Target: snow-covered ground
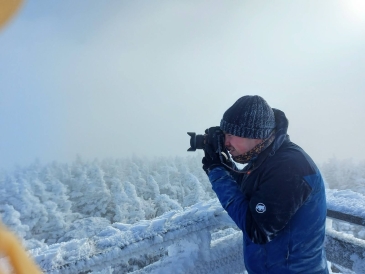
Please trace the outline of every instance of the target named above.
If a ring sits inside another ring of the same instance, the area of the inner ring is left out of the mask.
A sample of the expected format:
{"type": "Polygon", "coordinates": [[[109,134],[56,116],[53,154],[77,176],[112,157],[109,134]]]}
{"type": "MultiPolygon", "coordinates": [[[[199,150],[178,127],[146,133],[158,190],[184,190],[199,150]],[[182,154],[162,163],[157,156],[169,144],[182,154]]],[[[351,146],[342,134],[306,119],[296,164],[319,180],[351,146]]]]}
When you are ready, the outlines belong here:
{"type": "MultiPolygon", "coordinates": [[[[242,235],[224,211],[210,189],[210,185],[200,167],[200,156],[184,158],[162,159],[150,161],[135,159],[95,161],[91,163],[78,160],[70,166],[54,163],[42,166],[38,162],[29,167],[1,174],[0,211],[3,221],[22,238],[30,253],[46,273],[77,273],[87,271],[93,273],[244,273],[242,254],[242,235]]],[[[327,208],[365,218],[365,198],[363,194],[348,190],[339,190],[327,189],[327,208]]],[[[365,227],[355,228],[351,225],[328,220],[328,233],[338,235],[359,245],[364,245],[365,227]]],[[[365,273],[365,260],[352,256],[355,273],[365,273]]]]}

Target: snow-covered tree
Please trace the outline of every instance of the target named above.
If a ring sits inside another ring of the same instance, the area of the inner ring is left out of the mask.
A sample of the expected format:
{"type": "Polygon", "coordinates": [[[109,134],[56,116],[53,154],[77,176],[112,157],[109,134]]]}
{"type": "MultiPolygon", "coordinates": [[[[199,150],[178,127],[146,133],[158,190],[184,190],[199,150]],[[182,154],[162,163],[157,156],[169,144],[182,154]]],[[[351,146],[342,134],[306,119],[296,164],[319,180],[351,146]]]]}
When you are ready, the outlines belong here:
{"type": "Polygon", "coordinates": [[[152,175],[149,175],[147,179],[145,192],[143,193],[143,197],[145,200],[149,200],[149,199],[153,200],[160,195],[160,192],[158,184],[152,175]]]}
{"type": "Polygon", "coordinates": [[[173,210],[182,210],[182,208],[180,204],[176,201],[172,199],[167,195],[166,194],[162,194],[157,197],[156,198],[154,201],[156,204],[156,217],[161,215],[166,212],[173,210]]]}
{"type": "Polygon", "coordinates": [[[143,178],[138,165],[133,162],[129,162],[128,165],[128,171],[125,179],[132,184],[133,184],[136,190],[137,195],[140,197],[142,197],[146,189],[146,180],[143,178]]]}
{"type": "Polygon", "coordinates": [[[0,204],[0,218],[3,223],[12,231],[18,236],[21,238],[25,238],[27,234],[29,231],[29,226],[27,225],[23,225],[21,222],[20,217],[20,213],[16,210],[15,210],[13,206],[8,204],[0,204]]]}
{"type": "Polygon", "coordinates": [[[90,165],[78,163],[73,167],[73,176],[71,180],[70,187],[70,193],[69,195],[72,202],[72,208],[74,212],[78,212],[84,215],[84,217],[105,217],[110,200],[110,192],[103,178],[104,173],[103,172],[96,163],[90,165]]]}
{"type": "Polygon", "coordinates": [[[110,190],[112,196],[111,197],[111,201],[110,205],[112,214],[112,219],[110,219],[114,222],[121,222],[125,221],[124,210],[124,206],[126,202],[127,198],[124,192],[123,186],[121,180],[118,178],[112,178],[110,181],[111,185],[110,190]]]}
{"type": "Polygon", "coordinates": [[[335,157],[331,157],[327,162],[323,164],[321,170],[327,184],[329,188],[336,189],[350,189],[353,185],[356,176],[353,162],[351,159],[339,160],[335,157]]]}
{"type": "Polygon", "coordinates": [[[111,194],[110,196],[110,191],[107,186],[105,182],[103,177],[104,173],[96,163],[91,165],[88,171],[88,175],[90,184],[88,190],[87,194],[93,201],[92,206],[89,202],[87,209],[89,212],[93,212],[91,216],[98,217],[105,217],[110,200],[111,194]]]}
{"type": "Polygon", "coordinates": [[[29,231],[26,238],[38,238],[38,236],[44,232],[44,225],[48,220],[48,215],[47,211],[45,207],[41,202],[39,198],[35,196],[29,182],[24,178],[22,174],[18,172],[16,175],[18,178],[11,176],[7,177],[4,185],[8,187],[5,188],[4,199],[8,204],[13,206],[15,210],[20,213],[20,219],[22,223],[29,226],[29,231]]]}
{"type": "Polygon", "coordinates": [[[356,167],[356,175],[353,184],[352,190],[363,194],[364,196],[365,194],[365,160],[361,161],[360,161],[356,167]]]}
{"type": "Polygon", "coordinates": [[[127,197],[128,197],[126,210],[124,211],[127,216],[129,221],[128,223],[134,223],[141,220],[145,219],[145,214],[143,211],[140,199],[137,195],[136,189],[135,189],[134,185],[133,185],[127,181],[123,183],[123,189],[126,196],[127,197]]]}
{"type": "Polygon", "coordinates": [[[183,208],[184,207],[190,206],[199,202],[202,201],[206,200],[207,196],[207,195],[198,179],[192,174],[190,173],[183,173],[182,176],[182,180],[184,181],[185,189],[186,196],[184,196],[183,204],[183,208]]]}

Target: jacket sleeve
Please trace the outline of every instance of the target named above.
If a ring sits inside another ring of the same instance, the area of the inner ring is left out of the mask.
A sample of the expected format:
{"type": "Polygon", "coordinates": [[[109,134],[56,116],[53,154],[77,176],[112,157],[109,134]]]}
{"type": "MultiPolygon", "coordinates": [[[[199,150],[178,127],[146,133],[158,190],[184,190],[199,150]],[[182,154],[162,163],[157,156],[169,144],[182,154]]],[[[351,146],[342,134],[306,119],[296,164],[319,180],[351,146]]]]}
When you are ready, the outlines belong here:
{"type": "Polygon", "coordinates": [[[250,198],[249,207],[249,214],[247,214],[246,226],[245,228],[248,235],[255,243],[264,243],[270,241],[275,238],[280,231],[285,227],[296,212],[305,202],[311,193],[312,188],[304,178],[304,174],[309,174],[306,172],[314,172],[307,170],[305,162],[300,163],[293,161],[277,161],[264,171],[258,177],[258,186],[256,190],[250,198]]]}
{"type": "Polygon", "coordinates": [[[215,167],[209,174],[209,179],[212,185],[212,188],[215,192],[222,206],[227,212],[228,214],[240,229],[243,230],[245,226],[247,207],[248,209],[248,200],[247,200],[237,184],[237,183],[230,174],[224,167],[215,167]]]}
{"type": "Polygon", "coordinates": [[[222,168],[215,168],[209,174],[209,178],[213,188],[217,195],[223,207],[241,230],[255,243],[260,244],[266,243],[274,239],[278,234],[287,224],[295,213],[304,203],[309,196],[312,190],[310,186],[301,175],[303,171],[297,170],[298,165],[290,162],[284,165],[275,164],[268,170],[259,175],[257,179],[258,186],[249,198],[240,190],[238,185],[234,179],[222,168]]]}

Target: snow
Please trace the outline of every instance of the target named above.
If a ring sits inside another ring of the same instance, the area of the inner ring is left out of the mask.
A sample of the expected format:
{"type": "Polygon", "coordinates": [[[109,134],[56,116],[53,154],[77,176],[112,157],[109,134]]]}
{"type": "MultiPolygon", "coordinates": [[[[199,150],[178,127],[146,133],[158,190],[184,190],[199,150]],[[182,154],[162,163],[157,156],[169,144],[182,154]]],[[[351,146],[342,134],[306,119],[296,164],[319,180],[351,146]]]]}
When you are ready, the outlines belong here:
{"type": "MultiPolygon", "coordinates": [[[[53,163],[45,166],[37,164],[0,175],[0,210],[2,221],[22,239],[30,254],[46,273],[75,273],[84,272],[104,274],[121,273],[245,273],[242,250],[242,234],[222,208],[211,189],[200,163],[202,158],[198,157],[161,159],[149,162],[138,159],[95,161],[91,163],[78,159],[71,165],[53,163]]],[[[328,208],[330,209],[365,218],[365,198],[363,194],[347,189],[326,189],[328,208]]],[[[343,239],[364,251],[365,227],[356,227],[347,223],[342,223],[329,219],[327,225],[327,235],[335,239],[343,239]]],[[[348,255],[353,272],[338,266],[342,273],[365,273],[364,255],[354,251],[348,255]]],[[[0,262],[0,266],[7,268],[4,257],[0,262]]]]}
{"type": "MultiPolygon", "coordinates": [[[[332,244],[331,247],[331,252],[337,253],[336,244],[334,244],[332,240],[333,238],[337,239],[341,239],[343,241],[352,245],[352,252],[347,252],[348,254],[342,252],[336,256],[338,256],[342,258],[349,257],[349,261],[351,261],[351,265],[348,265],[347,269],[350,268],[356,273],[365,273],[365,264],[364,255],[365,245],[365,241],[353,237],[352,235],[336,231],[330,227],[326,229],[327,242],[332,244]],[[362,256],[357,255],[362,253],[362,256]]],[[[343,271],[345,272],[345,268],[343,271]]]]}
{"type": "Polygon", "coordinates": [[[327,207],[329,209],[340,212],[360,217],[365,219],[365,196],[360,193],[355,192],[350,190],[327,189],[326,193],[327,207]]]}
{"type": "MultiPolygon", "coordinates": [[[[219,238],[211,243],[211,231],[229,226],[234,226],[234,224],[221,207],[216,198],[206,202],[199,203],[182,211],[170,211],[153,220],[144,220],[132,225],[127,225],[120,223],[115,223],[107,227],[91,238],[77,239],[36,249],[30,250],[31,254],[43,269],[50,273],[73,273],[85,269],[85,265],[93,266],[93,269],[103,269],[117,261],[121,269],[125,270],[133,264],[127,265],[127,260],[140,260],[139,264],[148,265],[147,260],[154,260],[150,257],[166,257],[138,272],[154,273],[154,269],[160,273],[161,269],[170,269],[174,267],[175,274],[178,268],[185,273],[190,269],[196,271],[200,261],[213,262],[218,258],[226,256],[226,250],[230,245],[226,248],[216,243],[226,236],[221,233],[219,238]],[[123,258],[125,266],[121,266],[120,258],[123,258]],[[140,258],[145,258],[143,262],[140,258]]],[[[242,235],[232,228],[228,235],[234,235],[242,244],[242,235]]],[[[235,246],[234,254],[243,254],[239,244],[235,246]]],[[[236,257],[240,261],[242,266],[242,256],[236,257]]],[[[208,273],[212,273],[213,266],[208,273]]]]}
{"type": "MultiPolygon", "coordinates": [[[[83,269],[87,269],[86,265],[92,266],[94,270],[101,269],[108,269],[113,272],[113,262],[117,259],[120,266],[120,257],[124,260],[126,266],[117,269],[134,273],[244,273],[242,247],[242,234],[236,229],[234,224],[228,216],[222,209],[217,199],[213,199],[207,202],[197,204],[182,211],[170,211],[157,218],[150,221],[144,220],[132,225],[128,225],[120,223],[115,223],[107,227],[96,235],[88,239],[73,240],[69,242],[35,250],[31,250],[32,255],[42,267],[50,273],[74,273],[83,269]],[[145,268],[133,271],[129,269],[126,262],[134,259],[145,268]],[[154,259],[150,256],[160,258],[156,262],[149,264],[154,259]]],[[[365,242],[336,231],[329,229],[328,234],[343,238],[365,249],[365,242]]],[[[363,273],[364,262],[354,254],[352,258],[356,273],[363,273]]]]}

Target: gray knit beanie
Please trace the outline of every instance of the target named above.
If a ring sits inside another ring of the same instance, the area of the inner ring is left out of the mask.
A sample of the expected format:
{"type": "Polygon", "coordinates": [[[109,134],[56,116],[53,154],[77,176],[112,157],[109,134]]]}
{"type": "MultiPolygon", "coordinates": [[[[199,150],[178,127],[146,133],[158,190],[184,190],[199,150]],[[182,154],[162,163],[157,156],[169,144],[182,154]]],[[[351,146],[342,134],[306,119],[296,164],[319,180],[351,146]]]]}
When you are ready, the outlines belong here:
{"type": "Polygon", "coordinates": [[[248,95],[240,98],[225,112],[220,124],[220,128],[226,133],[241,137],[253,139],[263,139],[267,138],[275,127],[275,117],[272,109],[262,97],[256,95],[252,96],[248,95]]]}

